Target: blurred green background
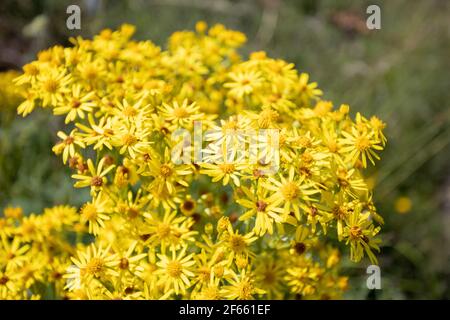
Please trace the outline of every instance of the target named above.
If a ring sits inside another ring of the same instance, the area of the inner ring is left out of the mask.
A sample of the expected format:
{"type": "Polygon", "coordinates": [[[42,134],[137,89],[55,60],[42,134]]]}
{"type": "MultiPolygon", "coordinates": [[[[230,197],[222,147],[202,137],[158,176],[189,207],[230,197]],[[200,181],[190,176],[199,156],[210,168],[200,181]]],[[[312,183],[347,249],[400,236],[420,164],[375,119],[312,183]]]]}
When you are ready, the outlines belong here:
{"type": "MultiPolygon", "coordinates": [[[[67,37],[78,35],[90,37],[105,27],[114,28],[125,22],[137,25],[137,39],[149,39],[164,47],[166,39],[172,32],[182,29],[193,29],[196,21],[205,20],[209,24],[222,23],[247,35],[248,43],[242,50],[243,55],[255,50],[266,50],[270,56],[294,62],[298,70],[310,73],[311,79],[317,82],[327,98],[336,104],[349,103],[353,114],[360,110],[365,116],[377,115],[387,123],[388,147],[382,154],[382,160],[369,174],[374,185],[376,203],[386,222],[382,235],[384,241],[380,258],[383,290],[369,291],[366,287],[366,265],[344,264],[344,272],[351,277],[351,288],[345,297],[363,299],[450,299],[450,142],[449,69],[450,45],[449,2],[445,0],[406,1],[254,0],[250,1],[212,0],[60,1],[54,0],[18,1],[2,0],[0,7],[0,71],[19,69],[23,64],[34,59],[37,52],[55,44],[68,45],[67,37]],[[69,4],[79,4],[82,10],[82,30],[72,32],[66,28],[66,9],[69,4]],[[381,30],[366,29],[366,9],[372,3],[381,7],[381,30]]],[[[15,115],[6,98],[2,98],[0,106],[0,210],[9,205],[21,205],[26,212],[39,212],[46,206],[65,203],[79,205],[88,195],[73,191],[68,172],[51,152],[56,130],[62,124],[45,113],[35,113],[24,119],[15,115]]]]}

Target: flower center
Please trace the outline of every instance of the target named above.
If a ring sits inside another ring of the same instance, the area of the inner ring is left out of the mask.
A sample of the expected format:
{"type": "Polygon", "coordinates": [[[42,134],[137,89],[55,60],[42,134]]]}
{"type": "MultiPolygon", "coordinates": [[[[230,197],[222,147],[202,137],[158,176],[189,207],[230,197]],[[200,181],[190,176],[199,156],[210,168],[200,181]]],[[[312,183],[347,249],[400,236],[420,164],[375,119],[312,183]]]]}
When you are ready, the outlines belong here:
{"type": "Polygon", "coordinates": [[[72,103],[72,108],[76,109],[80,107],[81,103],[79,100],[73,100],[72,103]]]}
{"type": "Polygon", "coordinates": [[[122,138],[123,144],[127,146],[131,146],[135,144],[138,140],[134,135],[130,134],[125,134],[122,138]]]}
{"type": "Polygon", "coordinates": [[[237,253],[244,251],[247,246],[247,245],[244,239],[241,235],[232,235],[230,239],[230,246],[233,251],[237,253]]]}
{"type": "Polygon", "coordinates": [[[169,235],[171,230],[171,226],[169,224],[161,223],[158,227],[157,231],[158,235],[161,239],[165,238],[169,235]]]}
{"type": "Polygon", "coordinates": [[[198,272],[199,272],[199,278],[203,281],[205,282],[209,280],[210,276],[210,272],[211,272],[210,268],[206,267],[201,267],[198,272]]]}
{"type": "Polygon", "coordinates": [[[264,212],[268,205],[267,203],[261,200],[258,200],[256,203],[256,205],[257,211],[262,212],[264,212]]]}
{"type": "Polygon", "coordinates": [[[31,64],[28,64],[23,67],[25,73],[32,76],[37,76],[35,75],[39,74],[39,70],[35,65],[31,64]]]}
{"type": "Polygon", "coordinates": [[[137,113],[136,109],[131,106],[128,106],[123,109],[123,114],[127,117],[132,117],[137,115],[137,113]]]}
{"type": "Polygon", "coordinates": [[[357,239],[362,235],[362,231],[360,227],[358,226],[352,226],[350,229],[350,237],[355,240],[356,239],[357,239]]]}
{"type": "Polygon", "coordinates": [[[103,185],[103,181],[102,177],[98,176],[94,176],[91,180],[91,186],[97,187],[101,187],[103,185]]]}
{"type": "Polygon", "coordinates": [[[185,108],[175,108],[173,112],[175,117],[178,118],[186,118],[189,114],[185,108]]]}
{"type": "Polygon", "coordinates": [[[74,142],[74,138],[71,136],[69,136],[64,140],[64,144],[69,145],[73,143],[74,142]]]}
{"type": "Polygon", "coordinates": [[[172,171],[173,172],[170,166],[165,164],[163,164],[162,166],[161,164],[160,170],[160,174],[165,178],[166,178],[172,175],[172,171]]]}
{"type": "Polygon", "coordinates": [[[89,262],[86,267],[86,272],[89,274],[96,276],[103,270],[104,265],[104,261],[100,258],[92,258],[89,262]]]}
{"type": "Polygon", "coordinates": [[[268,284],[270,285],[275,283],[276,281],[276,277],[275,273],[271,270],[267,270],[264,274],[264,278],[263,279],[264,283],[268,284]]]}
{"type": "Polygon", "coordinates": [[[123,258],[120,260],[119,267],[120,269],[124,270],[128,269],[129,265],[129,262],[127,258],[123,258]]]}
{"type": "Polygon", "coordinates": [[[182,273],[182,266],[180,262],[178,261],[172,261],[168,263],[167,268],[168,275],[174,278],[178,278],[182,273]]]}
{"type": "Polygon", "coordinates": [[[235,171],[235,165],[233,164],[220,164],[219,167],[225,174],[229,174],[235,171]]]}
{"type": "Polygon", "coordinates": [[[291,200],[295,199],[298,195],[299,194],[299,190],[298,186],[294,183],[292,182],[288,182],[281,187],[281,192],[285,200],[291,200]]]}
{"type": "Polygon", "coordinates": [[[297,254],[301,255],[302,254],[306,251],[306,245],[304,243],[300,242],[295,244],[294,248],[297,254]]]}
{"type": "Polygon", "coordinates": [[[355,144],[356,149],[362,152],[370,148],[371,147],[371,143],[369,139],[366,137],[360,137],[356,139],[355,144]]]}
{"type": "Polygon", "coordinates": [[[245,282],[241,284],[239,290],[239,295],[240,299],[245,300],[247,300],[251,298],[252,296],[253,287],[250,283],[246,282],[245,282]]]}
{"type": "Polygon", "coordinates": [[[182,207],[183,205],[183,210],[186,212],[190,212],[195,208],[195,204],[194,201],[190,200],[186,200],[183,204],[182,207]]]}
{"type": "Polygon", "coordinates": [[[91,221],[95,221],[97,217],[97,209],[95,205],[89,203],[85,205],[82,210],[82,216],[87,220],[91,221]]]}
{"type": "Polygon", "coordinates": [[[44,84],[44,90],[50,93],[54,93],[58,90],[59,86],[59,82],[53,79],[48,79],[44,84]]]}

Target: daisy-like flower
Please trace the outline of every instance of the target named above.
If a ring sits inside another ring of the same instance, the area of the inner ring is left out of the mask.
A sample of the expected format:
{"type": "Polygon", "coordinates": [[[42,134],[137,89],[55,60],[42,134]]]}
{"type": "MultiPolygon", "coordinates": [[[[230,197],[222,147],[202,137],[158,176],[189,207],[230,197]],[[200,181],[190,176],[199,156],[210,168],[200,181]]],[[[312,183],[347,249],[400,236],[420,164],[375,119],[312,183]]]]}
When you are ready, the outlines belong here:
{"type": "Polygon", "coordinates": [[[283,259],[278,259],[273,255],[269,253],[266,253],[256,259],[256,267],[254,272],[255,276],[256,283],[258,287],[265,291],[267,299],[271,300],[272,299],[283,299],[284,295],[284,288],[283,281],[284,283],[285,270],[286,266],[283,259]]]}
{"type": "Polygon", "coordinates": [[[177,254],[176,250],[171,249],[171,255],[169,256],[162,254],[157,254],[160,261],[156,264],[160,268],[158,272],[161,276],[161,282],[164,283],[164,291],[166,292],[173,288],[175,294],[185,294],[187,289],[191,286],[190,278],[194,277],[194,273],[192,271],[192,266],[196,263],[193,259],[193,253],[186,255],[186,247],[183,247],[177,254]]]}
{"type": "Polygon", "coordinates": [[[283,204],[279,211],[283,213],[285,219],[289,219],[288,216],[290,212],[294,212],[296,218],[300,221],[300,208],[306,207],[309,202],[315,201],[315,199],[310,197],[320,192],[312,183],[305,183],[302,177],[299,178],[295,176],[295,169],[291,166],[289,170],[288,178],[284,177],[280,174],[278,180],[270,176],[264,186],[265,188],[275,192],[268,199],[271,204],[278,205],[283,204]]]}
{"type": "Polygon", "coordinates": [[[102,77],[106,74],[106,65],[104,61],[100,59],[93,59],[91,55],[88,55],[86,60],[79,63],[76,68],[80,76],[80,78],[90,83],[90,84],[95,83],[95,80],[102,77]]]}
{"type": "Polygon", "coordinates": [[[147,257],[147,253],[132,254],[136,251],[136,247],[138,243],[136,240],[130,243],[132,244],[126,245],[127,248],[125,252],[121,250],[116,250],[118,253],[118,257],[120,260],[118,267],[121,272],[129,272],[135,275],[137,271],[142,271],[143,267],[139,266],[139,261],[147,257]]]}
{"type": "Polygon", "coordinates": [[[343,131],[342,134],[345,138],[340,139],[340,143],[344,146],[340,149],[342,153],[346,154],[346,161],[350,161],[354,164],[358,159],[360,159],[364,168],[368,167],[367,166],[367,158],[374,166],[375,164],[374,158],[378,160],[381,158],[375,153],[375,150],[383,150],[383,148],[380,144],[380,141],[376,139],[373,132],[359,131],[353,126],[350,133],[343,131]]]}
{"type": "Polygon", "coordinates": [[[12,219],[19,220],[23,217],[23,210],[21,207],[17,207],[7,206],[7,207],[3,209],[3,213],[6,218],[8,218],[12,219]]]}
{"type": "Polygon", "coordinates": [[[38,75],[38,82],[40,85],[40,89],[37,91],[42,100],[43,106],[52,106],[56,107],[59,103],[63,101],[64,94],[69,91],[69,84],[71,80],[71,75],[57,69],[48,69],[38,75]]]}
{"type": "Polygon", "coordinates": [[[128,125],[122,125],[124,126],[117,125],[117,128],[114,128],[114,132],[117,133],[113,138],[113,145],[118,148],[121,155],[127,153],[132,159],[136,159],[137,155],[143,153],[146,148],[151,144],[147,139],[151,132],[148,128],[143,127],[141,118],[135,122],[128,125]]]}
{"type": "Polygon", "coordinates": [[[88,145],[94,144],[94,150],[103,150],[104,146],[111,150],[112,148],[112,140],[114,136],[114,132],[113,127],[114,127],[112,118],[102,117],[98,120],[98,123],[95,122],[93,115],[90,112],[87,117],[88,119],[89,126],[80,123],[76,123],[77,127],[83,131],[79,135],[83,137],[84,142],[88,145]]]}
{"type": "Polygon", "coordinates": [[[58,155],[62,153],[63,163],[65,164],[69,157],[74,157],[76,153],[76,146],[80,147],[84,149],[85,145],[81,138],[77,135],[77,129],[73,129],[69,135],[61,131],[58,132],[57,135],[62,141],[53,147],[53,151],[58,155]]]}
{"type": "Polygon", "coordinates": [[[306,259],[301,259],[298,263],[293,266],[286,269],[286,274],[284,279],[289,287],[291,292],[295,294],[306,295],[310,295],[314,294],[317,290],[317,284],[319,279],[323,276],[324,270],[320,268],[318,264],[306,259]]]}
{"type": "Polygon", "coordinates": [[[205,284],[199,292],[194,292],[192,296],[192,299],[199,300],[220,300],[224,298],[223,294],[223,290],[221,290],[221,286],[220,285],[221,279],[213,276],[214,275],[211,275],[208,282],[205,284]]]}
{"type": "Polygon", "coordinates": [[[136,121],[136,119],[140,119],[140,121],[149,117],[151,110],[151,105],[147,104],[143,106],[145,96],[140,99],[134,104],[130,104],[125,98],[122,103],[118,101],[114,104],[115,108],[113,109],[113,113],[119,117],[127,121],[136,121]]]}
{"type": "Polygon", "coordinates": [[[105,221],[110,219],[109,214],[111,210],[111,204],[108,198],[104,194],[100,192],[95,198],[92,202],[88,202],[84,204],[80,210],[81,218],[81,222],[88,223],[88,227],[89,233],[96,235],[98,234],[100,229],[105,227],[105,221]]]}
{"type": "Polygon", "coordinates": [[[6,271],[0,271],[0,299],[4,300],[12,296],[17,293],[18,289],[19,291],[18,283],[16,282],[19,277],[19,276],[16,272],[12,271],[4,270],[6,271]]]}
{"type": "Polygon", "coordinates": [[[300,97],[301,101],[305,104],[309,103],[310,99],[313,99],[318,97],[322,95],[323,94],[322,90],[318,89],[318,84],[315,82],[309,82],[308,84],[309,79],[309,75],[306,73],[301,73],[299,78],[298,85],[298,90],[300,94],[300,97]]]}
{"type": "Polygon", "coordinates": [[[256,89],[262,84],[263,80],[259,71],[248,70],[250,71],[239,71],[230,73],[229,77],[232,81],[224,84],[224,87],[230,89],[229,94],[236,97],[240,99],[247,95],[251,93],[256,89]]]}
{"type": "Polygon", "coordinates": [[[248,209],[243,215],[239,217],[239,220],[244,221],[248,220],[255,216],[256,216],[253,232],[258,235],[263,236],[267,232],[273,235],[273,227],[274,223],[281,223],[285,220],[276,209],[276,205],[268,201],[267,189],[258,186],[255,193],[246,187],[241,187],[240,189],[244,194],[246,196],[235,201],[248,209]]]}
{"type": "Polygon", "coordinates": [[[384,128],[385,130],[386,124],[387,123],[385,123],[377,117],[376,116],[372,116],[370,119],[370,124],[373,129],[374,129],[375,133],[375,137],[376,139],[381,141],[382,145],[385,146],[387,141],[387,139],[385,135],[383,133],[384,128]]]}
{"type": "Polygon", "coordinates": [[[245,131],[251,128],[251,120],[247,117],[240,115],[235,116],[231,116],[225,120],[220,120],[220,126],[213,125],[211,130],[206,133],[205,138],[206,141],[211,141],[214,145],[218,146],[222,146],[225,142],[229,144],[231,141],[235,146],[240,144],[238,143],[244,140],[246,136],[245,131]]]}
{"type": "Polygon", "coordinates": [[[143,196],[142,189],[139,189],[135,195],[131,190],[129,190],[126,199],[118,198],[114,196],[113,198],[115,202],[115,211],[121,214],[131,222],[138,220],[136,223],[141,223],[141,220],[136,218],[143,217],[143,212],[149,200],[148,196],[143,196]]]}
{"type": "Polygon", "coordinates": [[[27,259],[25,255],[30,248],[30,246],[26,244],[22,245],[20,238],[14,238],[11,242],[2,234],[0,245],[0,261],[2,261],[2,265],[5,266],[6,270],[14,269],[23,265],[27,259]]]}
{"type": "Polygon", "coordinates": [[[163,252],[168,246],[173,250],[178,250],[181,246],[185,246],[186,242],[190,242],[194,241],[194,236],[198,232],[190,230],[194,223],[194,219],[183,216],[177,216],[177,212],[166,210],[166,211],[161,219],[157,214],[149,212],[144,214],[147,224],[143,230],[149,236],[146,242],[153,246],[160,245],[163,252]]]}
{"type": "Polygon", "coordinates": [[[225,187],[231,180],[236,186],[240,186],[240,181],[239,176],[243,175],[241,172],[248,166],[244,164],[224,163],[215,164],[205,163],[201,163],[200,165],[202,169],[200,171],[201,174],[205,174],[212,177],[212,182],[216,182],[222,180],[222,183],[225,187]]]}
{"type": "Polygon", "coordinates": [[[255,279],[253,275],[247,273],[245,269],[238,274],[231,270],[231,276],[227,278],[228,285],[224,286],[222,290],[224,295],[227,299],[236,300],[251,300],[255,298],[255,296],[264,294],[265,291],[255,286],[255,279]]]}
{"type": "Polygon", "coordinates": [[[269,107],[265,107],[258,113],[252,111],[248,111],[244,113],[248,118],[252,120],[252,122],[253,126],[261,129],[265,129],[277,127],[277,123],[279,119],[280,115],[278,112],[269,107]]]}
{"type": "Polygon", "coordinates": [[[158,291],[158,283],[159,275],[157,274],[158,266],[156,265],[157,261],[155,250],[153,248],[149,248],[149,250],[147,253],[147,259],[140,259],[138,268],[136,268],[136,275],[146,283],[144,284],[149,286],[152,293],[156,293],[152,296],[157,296],[158,291]]]}
{"type": "Polygon", "coordinates": [[[42,241],[45,237],[43,225],[43,219],[41,215],[30,214],[22,219],[21,223],[18,228],[16,232],[20,235],[21,239],[26,242],[29,241],[42,241]]]}
{"type": "Polygon", "coordinates": [[[250,245],[259,238],[252,232],[244,234],[240,234],[238,229],[234,231],[232,226],[229,222],[226,227],[226,232],[223,233],[222,237],[224,246],[228,249],[229,252],[228,261],[232,262],[237,255],[242,256],[247,256],[253,254],[250,249],[250,245]]]}
{"type": "Polygon", "coordinates": [[[176,129],[179,127],[188,128],[192,128],[194,121],[202,119],[205,116],[199,112],[200,107],[194,102],[188,105],[188,100],[184,99],[181,105],[176,101],[173,101],[172,105],[171,105],[165,103],[159,108],[161,116],[165,118],[166,121],[170,122],[172,129],[176,129]]]}
{"type": "Polygon", "coordinates": [[[82,91],[82,85],[77,84],[72,87],[71,94],[68,96],[66,105],[60,106],[53,109],[53,114],[58,115],[67,114],[65,120],[65,124],[75,121],[77,117],[81,119],[85,119],[85,113],[89,113],[93,111],[93,107],[97,104],[93,101],[95,97],[95,91],[87,92],[87,93],[82,91]]]}
{"type": "Polygon", "coordinates": [[[37,77],[40,73],[41,71],[41,67],[39,62],[35,61],[32,62],[27,64],[22,67],[24,73],[15,79],[13,80],[16,84],[21,85],[28,83],[35,83],[37,79],[37,77]]]}
{"type": "Polygon", "coordinates": [[[175,183],[188,188],[188,183],[184,177],[190,175],[192,171],[189,165],[176,165],[171,161],[170,156],[170,152],[168,148],[165,148],[164,155],[162,161],[156,158],[152,159],[147,163],[148,169],[143,175],[152,177],[155,179],[148,186],[149,189],[156,189],[158,193],[163,191],[163,188],[167,190],[169,194],[173,194],[175,189],[175,183]]]}
{"type": "Polygon", "coordinates": [[[77,188],[81,188],[90,186],[93,191],[101,190],[101,189],[107,182],[106,176],[116,165],[110,165],[106,167],[105,160],[106,162],[106,158],[102,158],[98,164],[96,168],[91,159],[87,160],[88,174],[76,174],[72,175],[72,178],[79,180],[73,185],[77,188]]]}
{"type": "Polygon", "coordinates": [[[367,185],[363,179],[358,177],[355,169],[348,170],[341,167],[336,170],[336,175],[337,183],[341,189],[352,197],[356,199],[358,198],[357,193],[365,192],[369,191],[367,185]]]}
{"type": "Polygon", "coordinates": [[[361,206],[356,206],[355,210],[348,216],[345,222],[346,224],[343,230],[343,237],[347,244],[350,243],[350,256],[351,260],[357,262],[361,260],[365,252],[373,264],[377,264],[377,259],[371,250],[373,249],[380,251],[378,244],[380,243],[379,239],[374,239],[380,230],[380,227],[375,227],[370,219],[370,212],[365,213],[361,213],[361,206]]]}
{"type": "Polygon", "coordinates": [[[38,96],[38,94],[31,89],[29,89],[28,92],[23,94],[25,100],[21,102],[17,108],[17,113],[22,116],[24,117],[31,113],[34,109],[36,106],[36,102],[35,102],[38,96]]]}
{"type": "Polygon", "coordinates": [[[117,254],[111,253],[110,246],[104,247],[92,244],[84,250],[79,250],[77,254],[77,258],[71,256],[71,260],[75,264],[67,268],[67,274],[63,277],[67,279],[66,288],[71,291],[81,288],[82,285],[88,285],[93,280],[105,280],[114,276],[118,276],[118,272],[116,271],[116,267],[120,262],[117,254]]]}

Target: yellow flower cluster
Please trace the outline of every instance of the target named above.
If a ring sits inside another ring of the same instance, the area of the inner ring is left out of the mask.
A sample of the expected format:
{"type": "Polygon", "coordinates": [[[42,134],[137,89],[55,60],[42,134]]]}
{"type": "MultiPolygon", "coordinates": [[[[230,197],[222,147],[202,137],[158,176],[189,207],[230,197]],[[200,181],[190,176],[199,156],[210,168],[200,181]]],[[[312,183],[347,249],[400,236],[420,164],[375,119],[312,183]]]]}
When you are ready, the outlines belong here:
{"type": "Polygon", "coordinates": [[[135,28],[125,24],[118,31],[104,30],[92,40],[72,38],[73,48],[57,46],[38,54],[38,60],[24,66],[24,73],[14,80],[28,95],[17,111],[25,116],[36,107],[46,108],[65,119],[66,129],[57,133],[60,140],[52,150],[72,169],[75,188],[89,188],[91,199],[78,210],[62,206],[46,210],[42,216],[23,217],[8,207],[2,220],[0,254],[0,298],[46,298],[50,290],[57,298],[102,299],[245,299],[340,298],[347,286],[347,278],[339,274],[342,244],[349,247],[351,260],[358,262],[366,255],[376,264],[375,250],[379,250],[377,236],[383,219],[376,212],[371,193],[364,179],[363,170],[385,146],[384,123],[376,117],[368,119],[359,114],[352,121],[347,104],[334,109],[332,102],[321,100],[322,92],[306,73],[297,73],[293,64],[267,57],[264,52],[254,52],[244,61],[236,51],[246,40],[242,33],[199,22],[195,31],[176,32],[170,37],[165,52],[149,41],[130,40],[135,28]],[[185,133],[203,132],[206,141],[189,144],[185,133]],[[203,161],[173,161],[189,158],[198,153],[203,154],[203,161]],[[263,130],[277,134],[251,134],[263,130]]]}

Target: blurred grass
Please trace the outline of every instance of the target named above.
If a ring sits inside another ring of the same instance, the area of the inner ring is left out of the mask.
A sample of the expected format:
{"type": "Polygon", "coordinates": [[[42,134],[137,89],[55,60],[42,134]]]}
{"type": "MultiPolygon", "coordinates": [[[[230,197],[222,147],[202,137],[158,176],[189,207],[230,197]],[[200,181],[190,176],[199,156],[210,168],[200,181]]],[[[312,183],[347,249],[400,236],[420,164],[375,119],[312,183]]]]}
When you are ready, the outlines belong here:
{"type": "MultiPolygon", "coordinates": [[[[70,31],[65,28],[65,6],[78,2],[50,0],[30,1],[8,1],[3,2],[0,12],[3,30],[0,34],[0,66],[18,66],[34,58],[37,51],[56,43],[67,44],[68,36],[82,35],[90,37],[106,26],[113,28],[125,22],[137,25],[137,39],[150,39],[163,47],[168,36],[176,30],[193,28],[196,21],[205,19],[209,24],[220,23],[246,33],[250,42],[243,50],[244,55],[253,50],[265,50],[272,56],[294,62],[299,70],[308,72],[324,91],[326,97],[336,104],[349,103],[353,113],[360,111],[366,116],[377,115],[387,123],[388,146],[376,168],[368,173],[375,181],[375,201],[386,222],[383,232],[384,243],[380,260],[384,290],[369,293],[365,286],[365,266],[346,265],[346,272],[353,277],[349,298],[386,298],[390,299],[417,298],[450,298],[450,245],[450,171],[449,78],[448,74],[450,45],[448,28],[449,4],[446,0],[416,1],[399,0],[395,1],[268,0],[260,1],[203,0],[103,1],[78,1],[82,9],[82,31],[70,31]],[[365,10],[370,3],[381,6],[381,29],[367,32],[364,28],[366,15],[365,10]],[[402,195],[412,200],[412,210],[402,216],[395,211],[395,202],[402,195]],[[22,31],[32,20],[36,29],[25,37],[22,31]]],[[[70,180],[66,172],[51,153],[54,127],[48,128],[49,118],[44,115],[34,115],[26,119],[15,119],[7,130],[1,127],[0,156],[14,159],[14,168],[1,166],[0,187],[0,207],[12,202],[37,211],[46,205],[67,202],[77,205],[82,201],[83,195],[74,198],[70,180]]]]}

